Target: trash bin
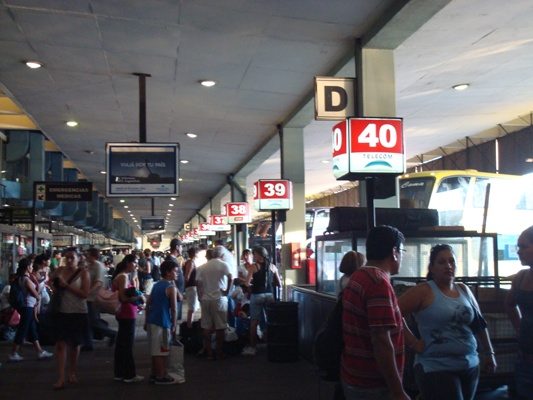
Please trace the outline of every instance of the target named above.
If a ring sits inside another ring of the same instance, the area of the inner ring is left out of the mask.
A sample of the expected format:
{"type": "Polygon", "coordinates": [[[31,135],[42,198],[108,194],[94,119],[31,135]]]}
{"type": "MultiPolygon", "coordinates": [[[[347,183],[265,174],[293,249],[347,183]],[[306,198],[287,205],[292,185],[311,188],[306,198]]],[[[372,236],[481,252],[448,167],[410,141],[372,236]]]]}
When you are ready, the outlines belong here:
{"type": "Polygon", "coordinates": [[[298,302],[275,302],[267,305],[266,309],[267,317],[267,350],[268,360],[272,362],[292,362],[298,360],[298,302]]]}

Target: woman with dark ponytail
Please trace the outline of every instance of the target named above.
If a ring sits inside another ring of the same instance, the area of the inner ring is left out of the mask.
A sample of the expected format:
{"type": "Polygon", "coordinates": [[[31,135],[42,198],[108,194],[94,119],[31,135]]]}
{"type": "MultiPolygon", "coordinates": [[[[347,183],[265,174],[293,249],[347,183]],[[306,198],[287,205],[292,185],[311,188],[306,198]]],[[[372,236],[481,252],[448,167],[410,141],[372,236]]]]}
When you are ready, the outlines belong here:
{"type": "Polygon", "coordinates": [[[128,383],[141,382],[144,378],[136,374],[136,370],[133,355],[133,348],[135,333],[135,322],[137,314],[137,303],[140,301],[144,302],[144,296],[140,295],[129,296],[131,289],[135,287],[131,276],[137,267],[137,257],[133,254],[128,254],[117,265],[112,278],[112,291],[118,291],[121,305],[116,315],[119,326],[115,344],[114,361],[114,379],[128,383]]]}
{"type": "Polygon", "coordinates": [[[246,286],[251,287],[250,306],[250,314],[251,318],[250,329],[250,345],[244,348],[242,354],[252,356],[256,355],[257,333],[257,326],[262,323],[261,328],[266,328],[266,306],[274,301],[274,297],[273,293],[276,286],[281,286],[281,279],[276,266],[270,262],[270,258],[268,252],[264,247],[257,246],[252,249],[254,263],[247,266],[247,277],[245,283],[246,286]]]}

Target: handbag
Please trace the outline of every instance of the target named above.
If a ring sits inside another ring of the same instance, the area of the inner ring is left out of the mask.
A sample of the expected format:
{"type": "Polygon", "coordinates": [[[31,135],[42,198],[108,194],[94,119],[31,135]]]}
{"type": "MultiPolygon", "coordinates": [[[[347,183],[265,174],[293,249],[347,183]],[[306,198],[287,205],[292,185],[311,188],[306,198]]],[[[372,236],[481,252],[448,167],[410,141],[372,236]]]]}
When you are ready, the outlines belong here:
{"type": "Polygon", "coordinates": [[[100,312],[106,313],[114,315],[119,309],[121,304],[119,300],[118,291],[112,291],[101,287],[97,293],[94,301],[96,306],[100,312]]]}
{"type": "Polygon", "coordinates": [[[185,371],[183,363],[184,363],[184,347],[182,343],[174,336],[170,343],[170,348],[168,358],[168,375],[175,379],[177,383],[181,383],[185,382],[185,371]]]}
{"type": "Polygon", "coordinates": [[[465,287],[460,284],[458,286],[463,292],[466,296],[469,302],[472,307],[474,316],[472,321],[469,325],[470,328],[475,335],[486,329],[488,325],[486,321],[482,315],[476,300],[472,298],[469,290],[465,287]]]}

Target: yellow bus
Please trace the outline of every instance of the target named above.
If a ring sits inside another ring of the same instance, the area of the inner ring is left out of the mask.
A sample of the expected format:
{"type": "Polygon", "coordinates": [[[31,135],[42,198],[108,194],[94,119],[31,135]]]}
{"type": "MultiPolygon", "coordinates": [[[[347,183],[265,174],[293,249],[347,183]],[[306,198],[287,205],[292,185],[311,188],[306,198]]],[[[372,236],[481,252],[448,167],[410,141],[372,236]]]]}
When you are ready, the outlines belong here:
{"type": "Polygon", "coordinates": [[[438,170],[405,174],[399,177],[399,194],[401,207],[438,209],[440,226],[460,226],[466,230],[498,234],[498,262],[500,276],[514,275],[520,267],[516,251],[516,241],[520,232],[533,224],[533,175],[520,176],[482,172],[475,170],[438,170]],[[484,230],[484,209],[486,200],[488,205],[484,230]],[[490,182],[490,191],[485,190],[490,182]]]}

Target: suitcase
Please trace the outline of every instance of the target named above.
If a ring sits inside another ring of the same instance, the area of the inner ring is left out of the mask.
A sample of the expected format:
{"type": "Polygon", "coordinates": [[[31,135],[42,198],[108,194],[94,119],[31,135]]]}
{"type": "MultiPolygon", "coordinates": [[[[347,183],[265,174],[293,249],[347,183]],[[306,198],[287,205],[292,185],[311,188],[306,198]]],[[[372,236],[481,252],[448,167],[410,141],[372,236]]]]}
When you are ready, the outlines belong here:
{"type": "MultiPolygon", "coordinates": [[[[411,231],[419,229],[423,227],[431,227],[438,226],[438,214],[437,210],[431,209],[422,209],[382,208],[376,208],[376,225],[390,225],[395,227],[402,231],[411,231]]],[[[330,217],[327,232],[367,231],[367,208],[357,207],[335,207],[330,210],[330,217]]]]}

